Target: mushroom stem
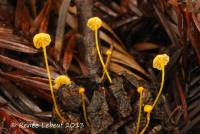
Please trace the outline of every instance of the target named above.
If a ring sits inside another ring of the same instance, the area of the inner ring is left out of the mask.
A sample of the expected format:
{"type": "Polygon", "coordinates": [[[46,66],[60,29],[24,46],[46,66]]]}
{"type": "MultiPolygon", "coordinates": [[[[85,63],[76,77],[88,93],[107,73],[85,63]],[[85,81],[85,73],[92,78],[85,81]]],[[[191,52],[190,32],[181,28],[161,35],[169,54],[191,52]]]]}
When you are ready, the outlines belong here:
{"type": "Polygon", "coordinates": [[[164,84],[165,72],[165,68],[163,64],[162,67],[162,78],[160,88],[155,100],[152,106],[153,109],[157,103],[160,96],[162,92],[164,84]]]}
{"type": "Polygon", "coordinates": [[[141,132],[139,133],[142,134],[146,131],[146,130],[148,127],[150,120],[150,113],[152,112],[148,112],[147,115],[147,121],[145,126],[141,132]]]}
{"type": "Polygon", "coordinates": [[[110,83],[112,83],[112,81],[106,67],[102,58],[101,55],[98,42],[98,30],[95,30],[95,40],[96,44],[95,42],[96,46],[96,47],[100,61],[102,65],[104,71],[107,76],[110,83]]]}
{"type": "Polygon", "coordinates": [[[86,110],[85,99],[84,94],[81,94],[82,102],[82,106],[84,118],[87,126],[90,128],[90,126],[89,122],[87,118],[87,114],[86,110]]]}
{"type": "MultiPolygon", "coordinates": [[[[107,56],[105,66],[108,70],[108,65],[111,59],[112,51],[108,49],[106,53],[107,56]]],[[[100,81],[102,82],[104,79],[105,75],[105,71],[104,71],[102,76],[101,77],[100,81]]]]}
{"type": "Polygon", "coordinates": [[[46,47],[45,46],[41,47],[43,48],[44,58],[47,72],[49,83],[51,93],[54,107],[57,114],[61,120],[66,121],[64,117],[63,118],[59,111],[57,105],[54,93],[52,84],[50,71],[49,68],[47,56],[46,47]]]}
{"type": "Polygon", "coordinates": [[[87,115],[85,101],[85,95],[84,97],[85,88],[81,87],[79,89],[79,94],[81,95],[82,103],[83,112],[84,118],[86,124],[90,129],[90,124],[87,118],[87,115]]]}
{"type": "Polygon", "coordinates": [[[143,104],[142,97],[142,92],[140,92],[139,105],[139,111],[137,125],[136,130],[136,134],[138,134],[140,126],[141,115],[142,107],[142,102],[143,104]]]}

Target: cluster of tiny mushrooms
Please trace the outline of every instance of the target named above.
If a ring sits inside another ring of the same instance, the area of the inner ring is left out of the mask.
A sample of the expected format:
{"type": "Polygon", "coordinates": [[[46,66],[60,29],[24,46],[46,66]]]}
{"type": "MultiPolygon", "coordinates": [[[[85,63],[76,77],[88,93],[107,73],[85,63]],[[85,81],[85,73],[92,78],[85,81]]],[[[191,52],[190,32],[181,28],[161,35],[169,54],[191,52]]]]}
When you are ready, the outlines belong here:
{"type": "MultiPolygon", "coordinates": [[[[61,75],[57,77],[54,81],[54,86],[53,86],[47,58],[46,47],[50,44],[51,40],[51,38],[49,34],[45,33],[39,33],[34,36],[33,41],[34,45],[37,49],[42,48],[43,48],[44,57],[47,73],[48,75],[49,85],[51,92],[53,103],[53,104],[55,111],[58,116],[62,121],[66,121],[66,119],[60,114],[56,101],[54,93],[54,89],[58,90],[62,85],[70,85],[71,81],[69,77],[65,75],[61,75]]],[[[140,134],[143,134],[146,130],[149,124],[150,120],[150,115],[153,109],[157,103],[163,89],[165,73],[165,66],[168,64],[169,60],[169,56],[166,54],[160,54],[155,57],[153,61],[153,68],[155,68],[161,71],[162,71],[162,76],[160,88],[155,100],[154,101],[152,105],[148,104],[144,105],[144,112],[148,113],[147,114],[146,116],[147,120],[145,127],[144,127],[140,133],[140,134]]],[[[94,31],[96,48],[99,58],[103,68],[103,74],[101,78],[101,82],[103,80],[105,75],[106,75],[110,83],[112,83],[112,80],[106,67],[100,52],[100,50],[98,42],[98,30],[102,25],[102,20],[98,17],[93,17],[88,20],[87,25],[90,29],[94,31]]],[[[139,132],[141,115],[143,103],[142,100],[142,96],[144,89],[143,87],[138,87],[137,90],[140,96],[139,103],[139,112],[138,117],[136,130],[136,134],[138,134],[139,132]]],[[[83,87],[79,87],[79,94],[81,95],[84,118],[86,124],[90,129],[90,125],[89,122],[87,118],[87,115],[84,96],[85,90],[83,87]]],[[[112,53],[112,51],[108,49],[106,53],[107,57],[107,61],[109,57],[112,53]]]]}

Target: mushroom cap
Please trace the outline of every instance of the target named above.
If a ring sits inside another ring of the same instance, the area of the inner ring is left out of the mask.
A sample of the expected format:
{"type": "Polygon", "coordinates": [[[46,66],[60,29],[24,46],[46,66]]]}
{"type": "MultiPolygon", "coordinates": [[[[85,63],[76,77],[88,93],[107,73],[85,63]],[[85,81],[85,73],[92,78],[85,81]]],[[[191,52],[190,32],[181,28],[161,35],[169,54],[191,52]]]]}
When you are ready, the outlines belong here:
{"type": "Polygon", "coordinates": [[[79,89],[79,94],[83,94],[85,92],[85,88],[81,87],[79,89]]]}
{"type": "Polygon", "coordinates": [[[144,112],[148,113],[152,111],[153,108],[152,105],[145,105],[144,108],[144,112]]]}
{"type": "Polygon", "coordinates": [[[102,25],[102,20],[98,17],[93,17],[89,19],[87,23],[87,25],[91,30],[95,31],[99,29],[102,25]]]}
{"type": "Polygon", "coordinates": [[[58,89],[63,85],[70,85],[71,83],[71,81],[69,77],[65,75],[61,75],[57,77],[54,81],[55,85],[54,84],[54,88],[58,89]]]}
{"type": "Polygon", "coordinates": [[[45,33],[40,33],[36,34],[33,38],[33,42],[35,47],[38,49],[42,47],[45,47],[49,45],[51,41],[51,38],[49,34],[45,33]]]}
{"type": "Polygon", "coordinates": [[[144,90],[144,88],[142,87],[138,87],[137,90],[138,93],[142,93],[144,90]]]}
{"type": "Polygon", "coordinates": [[[106,52],[106,55],[111,55],[112,54],[111,50],[108,49],[106,52]]]}
{"type": "Polygon", "coordinates": [[[159,70],[162,70],[162,67],[166,66],[168,64],[169,60],[169,56],[166,54],[159,54],[161,55],[158,55],[154,58],[153,63],[153,67],[159,70]]]}

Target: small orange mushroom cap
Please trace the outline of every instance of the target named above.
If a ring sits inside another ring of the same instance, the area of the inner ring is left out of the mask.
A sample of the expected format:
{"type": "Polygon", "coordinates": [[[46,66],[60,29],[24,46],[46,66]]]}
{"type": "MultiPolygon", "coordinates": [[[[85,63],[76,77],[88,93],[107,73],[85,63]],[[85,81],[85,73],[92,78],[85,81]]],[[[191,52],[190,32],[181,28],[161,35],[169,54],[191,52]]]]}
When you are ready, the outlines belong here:
{"type": "Polygon", "coordinates": [[[112,54],[111,50],[108,49],[106,52],[106,56],[107,54],[108,56],[112,54]]]}
{"type": "Polygon", "coordinates": [[[161,55],[158,55],[154,58],[153,63],[153,67],[159,70],[162,70],[162,67],[166,66],[168,64],[169,60],[169,56],[166,54],[159,54],[161,55]]]}
{"type": "Polygon", "coordinates": [[[153,107],[150,105],[145,105],[144,108],[144,112],[149,113],[152,111],[153,107]]]}
{"type": "Polygon", "coordinates": [[[142,93],[144,90],[144,88],[142,87],[138,87],[137,90],[138,93],[142,93]]]}
{"type": "Polygon", "coordinates": [[[81,87],[79,89],[79,94],[83,94],[85,92],[85,88],[81,87]]]}
{"type": "Polygon", "coordinates": [[[33,38],[33,42],[35,47],[38,49],[42,47],[45,47],[49,45],[51,41],[51,38],[49,34],[45,33],[40,33],[36,34],[33,38]]]}
{"type": "Polygon", "coordinates": [[[70,85],[71,83],[71,81],[69,77],[65,75],[61,75],[57,77],[54,81],[55,85],[54,86],[55,89],[59,89],[62,85],[70,85]]]}
{"type": "Polygon", "coordinates": [[[102,25],[102,20],[98,17],[93,17],[89,19],[87,23],[87,25],[91,30],[95,31],[99,29],[102,25]]]}

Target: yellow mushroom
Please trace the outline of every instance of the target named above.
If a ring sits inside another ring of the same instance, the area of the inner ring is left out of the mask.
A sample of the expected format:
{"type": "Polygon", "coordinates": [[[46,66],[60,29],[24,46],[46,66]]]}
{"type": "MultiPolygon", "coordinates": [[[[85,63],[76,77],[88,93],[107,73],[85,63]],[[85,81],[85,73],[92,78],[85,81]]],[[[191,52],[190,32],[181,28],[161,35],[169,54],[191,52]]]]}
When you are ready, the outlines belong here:
{"type": "Polygon", "coordinates": [[[106,55],[109,56],[113,53],[112,52],[109,48],[106,52],[106,55]]]}
{"type": "Polygon", "coordinates": [[[46,47],[50,44],[51,40],[50,35],[46,33],[38,33],[40,34],[36,34],[33,39],[34,46],[38,49],[41,48],[43,48],[44,58],[47,72],[49,84],[50,89],[52,97],[54,107],[57,114],[61,120],[66,121],[64,117],[63,118],[58,109],[58,108],[55,97],[52,84],[50,71],[49,68],[47,56],[46,47]]]}
{"type": "Polygon", "coordinates": [[[81,94],[81,95],[85,93],[85,88],[81,87],[79,89],[79,94],[81,94]]]}
{"type": "Polygon", "coordinates": [[[85,98],[84,94],[85,92],[85,88],[81,87],[79,89],[79,94],[81,95],[82,103],[83,113],[85,121],[87,126],[90,127],[89,120],[88,122],[87,115],[85,102],[85,98]]]}
{"type": "Polygon", "coordinates": [[[105,66],[103,59],[101,55],[99,46],[98,41],[98,30],[102,25],[102,20],[98,17],[93,17],[89,19],[87,23],[87,25],[89,28],[95,32],[95,42],[98,55],[104,71],[106,74],[110,83],[112,83],[112,81],[108,72],[105,66]]]}
{"type": "Polygon", "coordinates": [[[145,105],[144,108],[144,112],[149,113],[153,110],[153,109],[152,105],[145,105]]]}
{"type": "Polygon", "coordinates": [[[153,67],[157,69],[162,71],[162,78],[160,88],[155,100],[152,106],[154,108],[157,103],[160,96],[162,92],[164,84],[165,72],[165,66],[168,64],[169,60],[169,56],[166,54],[160,54],[162,55],[158,55],[154,58],[153,63],[153,67]]]}
{"type": "Polygon", "coordinates": [[[142,94],[144,90],[144,88],[143,87],[139,87],[138,86],[137,91],[140,95],[139,104],[139,113],[138,111],[139,115],[138,113],[138,118],[136,130],[136,134],[138,134],[140,126],[141,115],[142,107],[142,102],[143,104],[142,99],[142,94]]]}
{"type": "Polygon", "coordinates": [[[47,47],[50,43],[51,42],[51,38],[49,34],[45,33],[38,33],[40,34],[36,34],[33,39],[34,46],[38,49],[42,47],[43,49],[43,47],[47,47]]]}
{"type": "MultiPolygon", "coordinates": [[[[109,48],[106,52],[107,57],[106,60],[106,66],[108,64],[110,56],[111,56],[112,52],[109,48]]],[[[102,77],[101,75],[101,80],[99,81],[103,81],[105,75],[105,71],[104,70],[102,77]]],[[[107,69],[107,68],[106,67],[106,69],[107,69]]]]}
{"type": "Polygon", "coordinates": [[[153,67],[159,70],[163,70],[161,69],[168,64],[169,60],[169,56],[166,54],[162,54],[158,55],[154,58],[153,63],[153,67]]]}
{"type": "Polygon", "coordinates": [[[89,19],[87,23],[87,25],[91,30],[95,31],[99,29],[102,25],[102,20],[98,17],[93,17],[89,19]]]}
{"type": "Polygon", "coordinates": [[[150,120],[150,114],[153,109],[157,103],[160,96],[162,92],[164,84],[165,72],[165,66],[168,64],[169,60],[169,56],[166,54],[161,54],[159,55],[158,55],[154,58],[153,63],[153,67],[157,69],[162,71],[162,78],[160,88],[155,100],[154,99],[153,105],[145,105],[144,110],[144,112],[147,112],[147,123],[145,127],[140,134],[143,134],[147,128],[149,124],[150,120]]]}
{"type": "Polygon", "coordinates": [[[71,81],[69,77],[65,75],[59,75],[54,81],[55,85],[54,83],[54,88],[57,89],[58,89],[63,85],[70,85],[71,83],[71,81]]]}
{"type": "Polygon", "coordinates": [[[150,116],[151,112],[153,109],[154,108],[150,105],[145,105],[144,108],[144,112],[148,113],[147,114],[147,121],[145,126],[141,132],[139,133],[142,134],[146,131],[146,130],[148,127],[150,120],[150,116]]]}

